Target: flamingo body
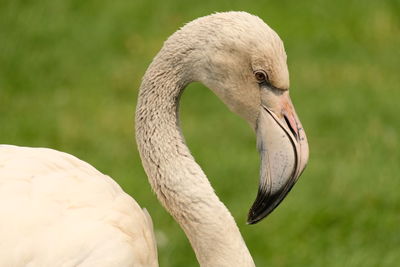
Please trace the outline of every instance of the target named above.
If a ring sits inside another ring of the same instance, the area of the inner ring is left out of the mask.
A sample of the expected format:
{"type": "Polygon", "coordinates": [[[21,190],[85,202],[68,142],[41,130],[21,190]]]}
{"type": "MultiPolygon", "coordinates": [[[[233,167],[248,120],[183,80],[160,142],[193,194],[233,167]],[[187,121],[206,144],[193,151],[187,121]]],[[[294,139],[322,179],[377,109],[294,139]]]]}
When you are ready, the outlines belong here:
{"type": "Polygon", "coordinates": [[[98,171],[89,164],[69,154],[46,148],[31,148],[6,145],[0,145],[0,248],[0,266],[46,266],[50,263],[55,266],[157,266],[156,248],[153,235],[151,220],[147,212],[142,210],[133,198],[126,194],[114,180],[98,171]]]}

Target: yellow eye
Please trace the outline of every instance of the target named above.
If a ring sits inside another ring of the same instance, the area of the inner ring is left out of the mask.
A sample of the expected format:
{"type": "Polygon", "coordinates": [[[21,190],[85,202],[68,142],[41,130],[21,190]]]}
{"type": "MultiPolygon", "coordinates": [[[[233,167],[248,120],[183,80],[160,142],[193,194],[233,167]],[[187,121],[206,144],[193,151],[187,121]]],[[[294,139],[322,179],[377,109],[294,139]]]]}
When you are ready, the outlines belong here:
{"type": "Polygon", "coordinates": [[[259,71],[255,71],[254,73],[256,80],[260,83],[266,82],[268,80],[268,76],[264,71],[258,70],[259,71]]]}

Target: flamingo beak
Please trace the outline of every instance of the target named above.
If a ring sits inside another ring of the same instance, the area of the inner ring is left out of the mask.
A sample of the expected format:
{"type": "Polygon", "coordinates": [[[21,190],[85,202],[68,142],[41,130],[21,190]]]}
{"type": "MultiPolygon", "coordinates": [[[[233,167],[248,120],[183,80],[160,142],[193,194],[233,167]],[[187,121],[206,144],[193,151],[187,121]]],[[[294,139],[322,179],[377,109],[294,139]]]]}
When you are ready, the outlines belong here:
{"type": "Polygon", "coordinates": [[[303,128],[298,118],[288,93],[279,96],[278,104],[273,107],[269,107],[265,104],[262,104],[260,114],[256,125],[257,141],[257,146],[261,157],[260,178],[260,182],[257,197],[248,214],[248,224],[254,224],[260,221],[273,211],[281,202],[289,192],[296,182],[303,171],[307,163],[309,150],[306,136],[303,128]]]}

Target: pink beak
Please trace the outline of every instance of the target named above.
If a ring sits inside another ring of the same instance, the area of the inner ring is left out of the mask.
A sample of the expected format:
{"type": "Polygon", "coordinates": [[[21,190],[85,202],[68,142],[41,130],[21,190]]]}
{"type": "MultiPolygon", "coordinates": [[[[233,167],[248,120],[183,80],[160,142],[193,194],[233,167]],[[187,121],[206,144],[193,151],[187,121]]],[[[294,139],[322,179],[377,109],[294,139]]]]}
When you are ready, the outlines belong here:
{"type": "Polygon", "coordinates": [[[257,123],[257,143],[261,158],[260,177],[260,183],[257,197],[249,212],[248,219],[248,224],[255,224],[264,218],[277,207],[289,192],[296,182],[307,164],[309,151],[306,135],[288,94],[279,95],[278,111],[273,111],[264,105],[261,106],[260,114],[257,123]]]}

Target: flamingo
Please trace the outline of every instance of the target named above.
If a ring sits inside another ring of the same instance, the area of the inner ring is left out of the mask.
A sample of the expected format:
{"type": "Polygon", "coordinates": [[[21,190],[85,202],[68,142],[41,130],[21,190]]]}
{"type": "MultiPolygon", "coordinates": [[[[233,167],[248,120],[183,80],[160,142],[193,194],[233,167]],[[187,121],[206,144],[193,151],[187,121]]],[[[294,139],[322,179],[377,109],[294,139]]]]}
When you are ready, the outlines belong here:
{"type": "MultiPolygon", "coordinates": [[[[275,209],[288,193],[303,171],[308,160],[308,146],[306,136],[289,96],[289,77],[284,46],[278,35],[258,17],[244,12],[223,12],[199,18],[187,24],[169,37],[146,71],[140,87],[135,120],[136,139],[143,166],[152,188],[160,202],[179,224],[187,236],[201,266],[256,266],[230,212],[216,195],[201,167],[196,163],[184,141],[179,125],[178,112],[179,99],[185,87],[195,81],[202,83],[211,90],[235,113],[246,120],[256,133],[258,150],[261,158],[260,181],[257,195],[248,215],[248,224],[257,223],[275,209]]],[[[71,155],[47,148],[35,148],[0,145],[0,266],[158,266],[157,253],[151,218],[112,178],[101,173],[87,163],[71,155]]]]}

